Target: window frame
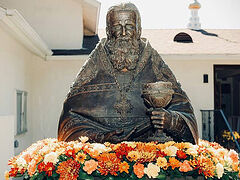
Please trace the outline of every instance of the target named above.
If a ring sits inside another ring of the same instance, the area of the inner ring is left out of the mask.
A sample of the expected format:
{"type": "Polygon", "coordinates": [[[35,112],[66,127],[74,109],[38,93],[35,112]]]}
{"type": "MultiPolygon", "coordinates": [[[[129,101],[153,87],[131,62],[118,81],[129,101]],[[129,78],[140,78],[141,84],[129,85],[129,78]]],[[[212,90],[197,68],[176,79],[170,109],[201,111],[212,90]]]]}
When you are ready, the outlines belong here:
{"type": "Polygon", "coordinates": [[[28,93],[25,91],[20,90],[16,90],[16,135],[20,135],[26,133],[28,131],[27,126],[27,97],[28,93]]]}

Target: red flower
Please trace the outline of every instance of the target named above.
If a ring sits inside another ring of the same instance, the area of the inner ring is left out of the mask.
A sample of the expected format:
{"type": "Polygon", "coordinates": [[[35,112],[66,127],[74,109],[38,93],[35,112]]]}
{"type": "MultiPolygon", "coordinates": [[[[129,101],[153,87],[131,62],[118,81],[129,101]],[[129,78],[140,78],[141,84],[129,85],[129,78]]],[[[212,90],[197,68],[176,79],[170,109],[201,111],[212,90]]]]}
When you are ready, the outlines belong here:
{"type": "Polygon", "coordinates": [[[127,156],[130,151],[134,150],[134,148],[128,146],[127,144],[123,143],[114,151],[116,152],[116,156],[120,159],[123,159],[123,156],[127,156]]]}
{"type": "Polygon", "coordinates": [[[66,156],[74,158],[76,157],[75,150],[73,149],[68,149],[65,154],[66,156]]]}
{"type": "Polygon", "coordinates": [[[176,154],[178,158],[182,159],[186,159],[187,157],[186,153],[181,150],[178,150],[176,154]]]}
{"type": "Polygon", "coordinates": [[[54,163],[48,162],[45,166],[44,170],[48,176],[52,176],[52,171],[56,169],[55,168],[53,164],[54,163]]]}
{"type": "Polygon", "coordinates": [[[39,173],[44,172],[45,170],[45,172],[48,176],[52,176],[52,171],[56,169],[55,168],[53,164],[54,163],[49,162],[46,164],[43,162],[42,162],[38,165],[38,169],[39,173]]]}
{"type": "Polygon", "coordinates": [[[14,177],[16,177],[18,172],[18,168],[11,168],[11,170],[9,172],[9,176],[14,177]]]}
{"type": "Polygon", "coordinates": [[[38,169],[39,173],[43,172],[45,167],[45,163],[43,162],[42,162],[38,165],[38,169]]]}
{"type": "Polygon", "coordinates": [[[160,150],[159,149],[156,153],[156,158],[160,157],[164,157],[168,155],[167,154],[160,150]]]}

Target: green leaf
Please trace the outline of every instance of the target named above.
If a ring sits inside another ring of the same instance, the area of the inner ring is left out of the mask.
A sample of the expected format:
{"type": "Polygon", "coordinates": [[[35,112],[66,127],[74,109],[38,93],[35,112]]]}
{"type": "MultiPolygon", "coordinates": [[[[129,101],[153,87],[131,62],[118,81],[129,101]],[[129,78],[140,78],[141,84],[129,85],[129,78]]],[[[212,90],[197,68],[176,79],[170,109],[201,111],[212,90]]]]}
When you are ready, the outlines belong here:
{"type": "Polygon", "coordinates": [[[82,171],[83,172],[80,172],[78,179],[89,180],[94,180],[93,176],[91,176],[86,173],[82,171]]]}
{"type": "Polygon", "coordinates": [[[164,174],[159,174],[157,177],[157,179],[161,180],[165,180],[166,179],[166,175],[164,174]]]}

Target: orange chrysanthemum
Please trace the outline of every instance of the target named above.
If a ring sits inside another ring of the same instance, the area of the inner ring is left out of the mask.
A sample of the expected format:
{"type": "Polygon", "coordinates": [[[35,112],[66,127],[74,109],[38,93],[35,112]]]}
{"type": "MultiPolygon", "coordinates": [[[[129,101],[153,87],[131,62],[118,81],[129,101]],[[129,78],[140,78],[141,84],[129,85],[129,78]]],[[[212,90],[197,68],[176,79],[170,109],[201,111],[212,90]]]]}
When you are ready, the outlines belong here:
{"type": "Polygon", "coordinates": [[[129,173],[128,169],[129,171],[129,164],[125,161],[123,162],[119,165],[119,169],[120,173],[125,172],[128,174],[129,173]]]}
{"type": "Polygon", "coordinates": [[[59,165],[56,172],[59,174],[60,174],[60,176],[59,180],[75,180],[77,179],[79,174],[80,164],[76,161],[72,160],[74,159],[70,159],[68,160],[63,162],[59,164],[59,165]]]}
{"type": "Polygon", "coordinates": [[[212,160],[203,156],[199,156],[199,157],[196,158],[198,159],[191,160],[190,163],[194,168],[195,169],[197,169],[199,174],[203,173],[205,177],[213,177],[214,175],[215,167],[212,161],[210,161],[212,160]]]}
{"type": "Polygon", "coordinates": [[[85,161],[86,157],[87,157],[85,153],[78,153],[76,157],[76,159],[79,163],[83,164],[85,161]]]}
{"type": "Polygon", "coordinates": [[[169,160],[169,166],[171,166],[173,170],[176,168],[180,167],[180,161],[179,161],[174,157],[170,157],[169,160]]]}
{"type": "Polygon", "coordinates": [[[108,175],[109,172],[112,176],[113,175],[117,176],[117,172],[119,169],[120,160],[117,157],[115,153],[103,153],[96,159],[98,159],[98,163],[99,167],[98,169],[102,176],[103,175],[108,175]]]}
{"type": "Polygon", "coordinates": [[[138,178],[142,178],[144,175],[144,165],[139,163],[136,163],[135,165],[134,163],[133,170],[135,174],[138,178]]]}

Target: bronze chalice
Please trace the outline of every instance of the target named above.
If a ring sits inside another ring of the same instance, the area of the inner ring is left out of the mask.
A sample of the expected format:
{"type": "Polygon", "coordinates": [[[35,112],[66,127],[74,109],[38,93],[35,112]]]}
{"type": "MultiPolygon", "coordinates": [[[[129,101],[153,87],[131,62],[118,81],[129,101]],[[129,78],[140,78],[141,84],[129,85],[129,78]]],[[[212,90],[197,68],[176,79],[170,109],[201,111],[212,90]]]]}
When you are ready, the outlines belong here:
{"type": "MultiPolygon", "coordinates": [[[[171,82],[167,82],[159,81],[160,82],[150,83],[144,84],[143,87],[142,92],[143,98],[146,104],[149,108],[157,109],[158,108],[163,108],[167,106],[171,100],[173,95],[174,91],[172,88],[172,84],[171,82]]],[[[172,138],[167,136],[163,131],[163,121],[161,124],[156,126],[157,130],[155,132],[154,136],[149,138],[150,141],[157,141],[161,143],[162,143],[173,140],[172,139],[172,138]]]]}

